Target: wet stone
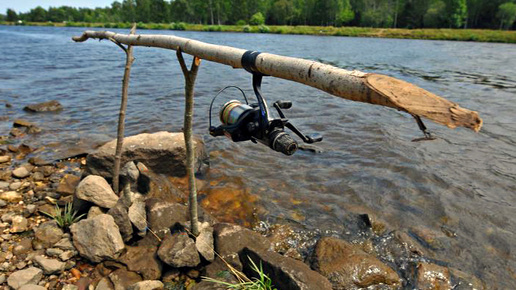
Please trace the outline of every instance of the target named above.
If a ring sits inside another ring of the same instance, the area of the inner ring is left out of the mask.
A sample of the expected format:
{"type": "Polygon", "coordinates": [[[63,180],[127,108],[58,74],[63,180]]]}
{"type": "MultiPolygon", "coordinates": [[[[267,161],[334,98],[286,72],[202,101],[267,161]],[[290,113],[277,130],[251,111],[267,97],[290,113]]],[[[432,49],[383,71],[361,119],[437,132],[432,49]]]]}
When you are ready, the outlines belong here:
{"type": "Polygon", "coordinates": [[[31,112],[52,112],[59,111],[63,109],[62,105],[56,100],[53,100],[41,103],[31,104],[24,107],[23,110],[31,112]]]}
{"type": "Polygon", "coordinates": [[[451,289],[450,277],[450,273],[448,268],[440,266],[435,264],[427,263],[419,263],[417,267],[417,288],[423,290],[430,289],[451,289]]]}
{"type": "Polygon", "coordinates": [[[12,173],[13,177],[21,179],[28,177],[30,175],[30,171],[26,168],[22,166],[23,167],[19,167],[12,171],[12,173]]]}
{"type": "Polygon", "coordinates": [[[0,156],[0,163],[5,163],[10,161],[11,159],[12,158],[8,155],[3,155],[5,156],[0,156]]]}

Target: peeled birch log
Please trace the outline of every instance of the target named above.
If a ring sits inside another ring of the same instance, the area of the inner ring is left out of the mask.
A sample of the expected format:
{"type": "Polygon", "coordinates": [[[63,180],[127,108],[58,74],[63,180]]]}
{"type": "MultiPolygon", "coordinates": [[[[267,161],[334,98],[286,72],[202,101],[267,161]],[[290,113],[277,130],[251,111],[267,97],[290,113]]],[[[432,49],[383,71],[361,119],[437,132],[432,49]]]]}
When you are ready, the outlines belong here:
{"type": "MultiPolygon", "coordinates": [[[[478,132],[482,125],[482,121],[477,112],[462,108],[458,104],[454,103],[407,82],[391,77],[379,74],[356,71],[350,71],[313,61],[264,53],[260,53],[256,59],[256,69],[263,74],[305,84],[324,91],[330,94],[350,100],[363,102],[390,107],[403,111],[415,116],[421,116],[450,128],[465,127],[478,132]]],[[[107,31],[85,31],[81,36],[73,37],[75,42],[83,42],[90,38],[97,39],[113,39],[121,43],[134,46],[156,47],[175,50],[180,48],[182,52],[207,60],[231,66],[235,68],[242,68],[241,59],[246,50],[232,47],[210,44],[190,39],[168,35],[133,35],[119,34],[107,31]]]]}

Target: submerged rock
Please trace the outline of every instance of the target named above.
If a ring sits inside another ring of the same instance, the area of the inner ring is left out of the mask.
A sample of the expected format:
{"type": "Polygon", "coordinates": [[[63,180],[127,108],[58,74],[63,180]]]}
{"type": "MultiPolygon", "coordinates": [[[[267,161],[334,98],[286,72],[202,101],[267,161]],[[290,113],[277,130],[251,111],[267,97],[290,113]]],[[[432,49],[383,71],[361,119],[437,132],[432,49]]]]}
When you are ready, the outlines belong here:
{"type": "Polygon", "coordinates": [[[31,104],[24,107],[23,110],[31,112],[50,112],[59,111],[63,109],[62,105],[56,100],[53,100],[49,101],[35,104],[31,104]]]}
{"type": "Polygon", "coordinates": [[[75,193],[77,198],[86,201],[93,203],[101,207],[106,208],[111,208],[115,206],[118,200],[118,197],[111,188],[105,179],[100,176],[94,175],[89,175],[80,182],[76,189],[75,193]]]}
{"type": "MultiPolygon", "coordinates": [[[[124,138],[121,164],[125,164],[129,161],[139,162],[143,162],[149,169],[158,174],[164,174],[170,176],[184,176],[186,173],[186,154],[183,133],[158,132],[150,134],[141,134],[124,138]]],[[[88,155],[87,162],[86,173],[98,175],[111,179],[116,145],[116,139],[115,139],[98,148],[96,152],[88,155]]],[[[195,154],[196,158],[195,163],[195,168],[200,168],[206,158],[203,140],[198,137],[194,137],[195,154]]]]}
{"type": "Polygon", "coordinates": [[[329,279],[332,284],[334,289],[345,289],[359,287],[367,287],[380,284],[395,285],[399,284],[399,278],[396,272],[375,257],[364,252],[356,246],[340,239],[329,237],[324,237],[317,242],[312,259],[312,267],[317,271],[329,279]]]}
{"type": "Polygon", "coordinates": [[[422,290],[439,289],[451,289],[450,277],[450,273],[448,268],[440,266],[435,264],[427,263],[419,263],[417,267],[417,288],[422,290]]]}
{"type": "Polygon", "coordinates": [[[73,236],[73,241],[75,248],[79,251],[80,255],[96,263],[103,261],[105,259],[116,259],[122,252],[125,246],[118,228],[112,216],[106,214],[102,214],[91,219],[82,220],[72,225],[70,229],[73,236]]]}
{"type": "Polygon", "coordinates": [[[198,265],[201,261],[194,242],[187,234],[183,233],[176,233],[172,235],[168,235],[163,241],[158,251],[158,255],[161,260],[171,266],[176,268],[185,267],[194,267],[198,265]]]}
{"type": "Polygon", "coordinates": [[[239,254],[240,260],[243,266],[243,272],[249,277],[258,277],[258,275],[252,268],[251,259],[257,267],[263,266],[263,271],[271,280],[274,288],[281,289],[332,289],[331,283],[324,277],[318,273],[310,269],[307,265],[300,261],[286,257],[271,251],[259,251],[250,249],[246,247],[239,254]]]}

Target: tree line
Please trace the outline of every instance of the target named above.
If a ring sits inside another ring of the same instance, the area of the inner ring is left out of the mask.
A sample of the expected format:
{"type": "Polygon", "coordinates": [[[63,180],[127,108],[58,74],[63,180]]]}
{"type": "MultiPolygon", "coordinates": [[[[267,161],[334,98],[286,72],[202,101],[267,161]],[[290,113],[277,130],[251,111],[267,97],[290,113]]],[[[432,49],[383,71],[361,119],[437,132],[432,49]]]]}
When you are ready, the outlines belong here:
{"type": "Polygon", "coordinates": [[[0,14],[0,20],[8,21],[55,22],[128,22],[161,23],[182,22],[215,25],[260,25],[264,24],[273,25],[351,26],[394,28],[472,28],[515,29],[516,5],[513,0],[169,0],[125,0],[113,2],[110,7],[90,9],[64,6],[45,9],[39,6],[26,13],[20,13],[8,8],[5,15],[0,14]]]}

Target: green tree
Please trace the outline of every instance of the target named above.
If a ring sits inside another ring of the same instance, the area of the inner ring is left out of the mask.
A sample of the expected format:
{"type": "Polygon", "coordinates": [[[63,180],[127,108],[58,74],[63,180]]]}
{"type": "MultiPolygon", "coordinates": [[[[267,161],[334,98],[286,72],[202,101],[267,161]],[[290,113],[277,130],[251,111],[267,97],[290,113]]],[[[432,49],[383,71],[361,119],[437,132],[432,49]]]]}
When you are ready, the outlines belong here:
{"type": "Polygon", "coordinates": [[[335,25],[337,26],[341,26],[348,23],[354,19],[355,15],[353,11],[349,0],[340,0],[342,1],[338,1],[338,7],[336,17],[336,21],[335,25]]]}
{"type": "Polygon", "coordinates": [[[13,22],[14,22],[18,20],[18,16],[16,12],[12,9],[7,9],[6,14],[6,21],[13,22]]]}
{"type": "Polygon", "coordinates": [[[455,28],[459,28],[464,26],[467,15],[467,4],[466,0],[448,0],[446,4],[447,7],[449,26],[455,28]]]}
{"type": "Polygon", "coordinates": [[[249,22],[250,25],[261,25],[265,24],[265,19],[264,15],[260,12],[256,12],[258,13],[253,14],[250,19],[249,22]]]}
{"type": "Polygon", "coordinates": [[[504,29],[502,28],[508,29],[512,26],[516,19],[516,4],[509,2],[507,2],[500,5],[498,11],[497,15],[500,20],[500,29],[504,29]]]}
{"type": "Polygon", "coordinates": [[[40,6],[38,6],[35,8],[30,10],[29,15],[29,20],[35,22],[45,22],[47,19],[47,13],[45,9],[40,6]]]}
{"type": "Polygon", "coordinates": [[[446,5],[443,1],[439,0],[430,5],[424,17],[424,27],[433,27],[431,28],[443,27],[446,23],[445,14],[446,16],[446,5]]]}

